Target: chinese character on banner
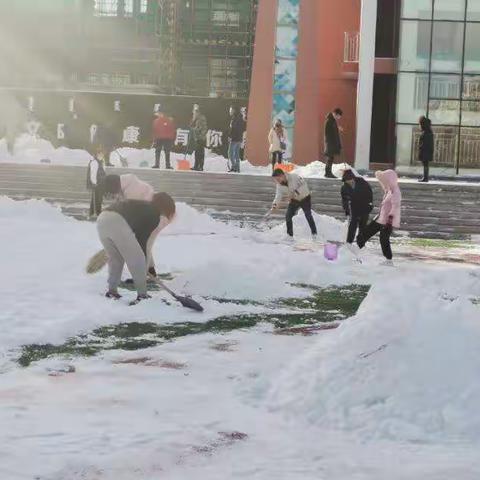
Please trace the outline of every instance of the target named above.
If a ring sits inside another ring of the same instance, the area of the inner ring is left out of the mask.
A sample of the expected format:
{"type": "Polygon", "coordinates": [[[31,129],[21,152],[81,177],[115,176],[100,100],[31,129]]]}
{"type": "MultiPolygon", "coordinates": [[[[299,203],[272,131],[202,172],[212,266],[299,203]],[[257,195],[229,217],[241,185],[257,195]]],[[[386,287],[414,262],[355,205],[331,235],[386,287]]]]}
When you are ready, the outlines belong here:
{"type": "Polygon", "coordinates": [[[92,124],[90,127],[90,143],[94,143],[98,127],[96,124],[92,124]]]}
{"type": "Polygon", "coordinates": [[[223,132],[219,131],[212,130],[208,130],[207,135],[207,148],[216,148],[222,145],[222,140],[223,132]]]}
{"type": "Polygon", "coordinates": [[[75,110],[75,102],[74,98],[70,98],[68,104],[69,113],[70,111],[72,114],[75,110]]]}
{"type": "Polygon", "coordinates": [[[32,120],[28,122],[27,121],[26,126],[28,134],[32,136],[32,137],[36,137],[40,128],[41,125],[39,121],[38,123],[37,121],[32,120]]]}
{"type": "Polygon", "coordinates": [[[133,126],[127,126],[123,131],[123,135],[122,142],[131,144],[134,143],[139,143],[140,129],[139,127],[133,126]]]}
{"type": "Polygon", "coordinates": [[[30,96],[29,98],[28,96],[28,108],[30,112],[33,112],[34,110],[34,97],[30,96]]]}
{"type": "Polygon", "coordinates": [[[154,104],[154,113],[158,113],[160,110],[161,104],[157,103],[158,104],[154,104]]]}
{"type": "Polygon", "coordinates": [[[245,107],[242,107],[240,111],[241,111],[242,116],[245,121],[247,120],[247,107],[243,106],[245,107]]]}
{"type": "Polygon", "coordinates": [[[115,112],[119,112],[121,111],[120,106],[120,102],[121,101],[117,100],[115,101],[114,102],[114,110],[115,112]]]}
{"type": "Polygon", "coordinates": [[[61,140],[65,139],[64,124],[57,124],[57,139],[61,140]]]}
{"type": "Polygon", "coordinates": [[[175,145],[179,145],[186,146],[188,145],[189,135],[190,131],[185,129],[177,129],[175,143],[175,145]]]}

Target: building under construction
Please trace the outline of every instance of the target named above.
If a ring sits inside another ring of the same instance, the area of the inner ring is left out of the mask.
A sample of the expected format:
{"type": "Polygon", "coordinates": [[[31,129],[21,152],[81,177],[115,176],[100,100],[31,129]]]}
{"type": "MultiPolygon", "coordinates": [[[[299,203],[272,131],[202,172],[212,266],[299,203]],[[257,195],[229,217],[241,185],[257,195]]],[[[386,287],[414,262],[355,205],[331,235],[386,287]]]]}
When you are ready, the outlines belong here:
{"type": "Polygon", "coordinates": [[[8,4],[8,10],[0,13],[1,30],[8,41],[0,41],[0,56],[2,60],[0,88],[135,93],[145,93],[236,98],[248,98],[253,51],[257,0],[36,0],[17,0],[8,4]]]}

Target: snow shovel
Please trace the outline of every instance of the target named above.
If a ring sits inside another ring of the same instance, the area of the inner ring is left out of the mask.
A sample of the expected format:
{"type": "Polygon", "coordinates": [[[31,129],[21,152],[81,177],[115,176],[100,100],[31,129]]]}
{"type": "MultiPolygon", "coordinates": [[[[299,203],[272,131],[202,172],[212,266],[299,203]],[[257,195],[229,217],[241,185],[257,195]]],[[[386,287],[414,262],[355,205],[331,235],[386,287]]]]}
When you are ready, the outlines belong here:
{"type": "Polygon", "coordinates": [[[123,168],[127,168],[128,166],[128,162],[127,158],[120,154],[118,150],[116,150],[118,149],[114,150],[114,154],[115,152],[119,158],[121,165],[123,168]]]}
{"type": "Polygon", "coordinates": [[[199,312],[203,312],[203,307],[197,302],[191,298],[178,295],[169,288],[160,280],[156,279],[157,284],[185,307],[199,312]]]}

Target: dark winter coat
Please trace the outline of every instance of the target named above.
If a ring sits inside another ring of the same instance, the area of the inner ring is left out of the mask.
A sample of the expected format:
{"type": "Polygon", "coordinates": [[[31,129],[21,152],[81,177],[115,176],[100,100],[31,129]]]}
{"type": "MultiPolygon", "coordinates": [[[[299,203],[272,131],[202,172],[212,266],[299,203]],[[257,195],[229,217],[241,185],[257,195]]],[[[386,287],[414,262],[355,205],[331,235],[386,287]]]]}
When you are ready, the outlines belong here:
{"type": "Polygon", "coordinates": [[[337,122],[332,113],[329,113],[326,118],[324,130],[324,138],[325,150],[324,152],[326,156],[333,157],[340,154],[342,149],[340,135],[338,127],[337,122]]]}
{"type": "Polygon", "coordinates": [[[115,212],[123,217],[135,235],[136,238],[146,257],[147,257],[147,243],[150,236],[155,229],[159,226],[160,220],[160,215],[151,203],[138,200],[124,200],[126,201],[119,202],[107,208],[107,211],[115,212]]]}
{"type": "Polygon", "coordinates": [[[241,113],[235,113],[231,118],[228,136],[232,142],[239,142],[243,141],[243,135],[245,131],[245,122],[241,113]]]}
{"type": "Polygon", "coordinates": [[[191,125],[191,130],[192,128],[195,144],[198,146],[206,146],[206,138],[208,129],[207,122],[205,115],[199,113],[197,117],[192,120],[191,125]]]}
{"type": "Polygon", "coordinates": [[[434,147],[434,141],[433,132],[430,130],[426,130],[421,133],[419,144],[419,160],[423,163],[428,163],[433,161],[434,147]]]}
{"type": "Polygon", "coordinates": [[[95,157],[88,163],[87,176],[87,180],[86,184],[88,190],[92,190],[97,187],[103,188],[104,181],[106,176],[106,173],[102,162],[98,161],[95,157]],[[96,181],[95,185],[92,181],[91,174],[92,164],[95,163],[97,168],[96,175],[96,181]]]}
{"type": "Polygon", "coordinates": [[[342,204],[345,211],[346,215],[359,216],[369,214],[373,208],[373,192],[368,182],[360,177],[356,177],[353,189],[349,184],[344,183],[341,189],[342,204]]]}

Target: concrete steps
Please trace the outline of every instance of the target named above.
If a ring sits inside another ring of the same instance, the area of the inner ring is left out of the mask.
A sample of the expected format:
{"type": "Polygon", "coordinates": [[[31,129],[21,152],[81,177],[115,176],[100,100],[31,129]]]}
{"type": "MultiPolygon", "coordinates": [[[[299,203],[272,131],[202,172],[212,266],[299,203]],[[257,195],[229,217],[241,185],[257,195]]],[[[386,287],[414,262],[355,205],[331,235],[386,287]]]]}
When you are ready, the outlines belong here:
{"type": "MultiPolygon", "coordinates": [[[[109,169],[117,174],[134,173],[140,178],[149,182],[158,191],[167,191],[178,201],[183,201],[197,208],[207,210],[217,218],[253,224],[260,222],[270,207],[276,187],[268,176],[217,174],[140,169],[109,169]]],[[[401,185],[403,197],[402,214],[403,218],[402,229],[413,236],[441,238],[463,238],[472,235],[480,235],[480,186],[475,184],[421,184],[406,182],[401,185]]],[[[89,202],[89,194],[85,189],[86,167],[39,165],[0,164],[0,195],[6,195],[17,199],[28,198],[43,198],[62,207],[66,214],[79,218],[85,218],[89,202]]],[[[312,194],[314,209],[319,213],[334,216],[343,220],[345,216],[341,207],[339,181],[324,179],[308,179],[312,194]]],[[[372,181],[376,206],[381,202],[382,192],[377,182],[372,181]]],[[[283,212],[272,217],[281,220],[283,212]]]]}

